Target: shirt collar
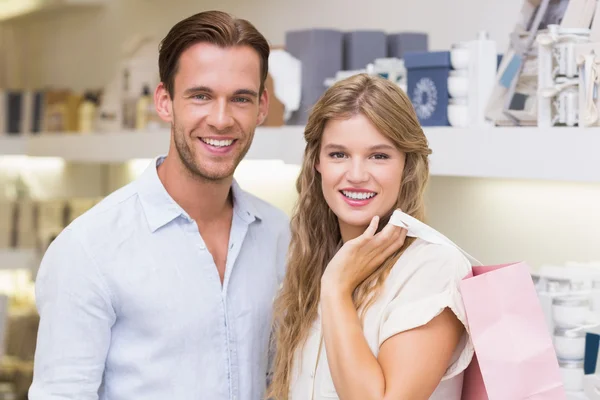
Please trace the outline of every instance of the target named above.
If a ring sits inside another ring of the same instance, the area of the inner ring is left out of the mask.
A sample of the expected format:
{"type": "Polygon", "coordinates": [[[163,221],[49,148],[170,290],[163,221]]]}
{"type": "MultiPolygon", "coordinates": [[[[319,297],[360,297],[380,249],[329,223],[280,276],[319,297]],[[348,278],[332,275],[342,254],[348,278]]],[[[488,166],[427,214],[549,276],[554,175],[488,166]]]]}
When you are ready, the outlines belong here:
{"type": "Polygon", "coordinates": [[[257,208],[251,195],[244,191],[239,185],[234,178],[231,188],[233,200],[233,207],[235,212],[248,224],[252,223],[255,219],[262,220],[262,215],[257,208]]]}
{"type": "MultiPolygon", "coordinates": [[[[157,168],[164,160],[166,156],[160,156],[155,158],[151,164],[145,170],[137,181],[139,198],[143,208],[149,226],[152,232],[153,232],[177,218],[181,216],[191,221],[191,217],[175,201],[169,194],[160,180],[158,176],[157,168]]],[[[258,219],[262,219],[250,195],[240,188],[237,182],[233,179],[231,190],[232,191],[234,212],[245,222],[249,224],[258,219]]]]}

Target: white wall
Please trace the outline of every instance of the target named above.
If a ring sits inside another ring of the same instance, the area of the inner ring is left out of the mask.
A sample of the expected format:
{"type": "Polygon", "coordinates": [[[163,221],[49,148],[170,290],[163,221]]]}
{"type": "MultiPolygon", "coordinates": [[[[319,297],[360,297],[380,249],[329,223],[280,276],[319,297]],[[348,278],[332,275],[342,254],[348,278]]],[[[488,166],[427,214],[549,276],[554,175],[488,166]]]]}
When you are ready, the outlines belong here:
{"type": "Polygon", "coordinates": [[[493,39],[497,40],[501,52],[508,42],[508,35],[517,21],[522,0],[376,0],[364,1],[342,0],[246,0],[108,0],[105,9],[73,10],[65,12],[54,12],[18,20],[9,24],[7,28],[18,40],[19,67],[12,62],[8,80],[12,86],[65,86],[80,90],[106,84],[118,62],[121,44],[135,34],[154,34],[159,41],[178,20],[197,12],[209,9],[221,9],[250,20],[261,30],[272,44],[283,44],[286,30],[311,27],[329,27],[347,30],[364,28],[379,29],[389,31],[424,31],[430,33],[430,45],[432,49],[448,49],[452,43],[473,38],[477,31],[484,29],[489,31],[493,39]]]}
{"type": "Polygon", "coordinates": [[[600,259],[600,184],[560,183],[556,182],[434,177],[431,182],[427,196],[429,221],[434,227],[451,238],[464,249],[484,263],[495,264],[526,260],[534,269],[544,264],[563,264],[568,261],[586,262],[600,259]]]}

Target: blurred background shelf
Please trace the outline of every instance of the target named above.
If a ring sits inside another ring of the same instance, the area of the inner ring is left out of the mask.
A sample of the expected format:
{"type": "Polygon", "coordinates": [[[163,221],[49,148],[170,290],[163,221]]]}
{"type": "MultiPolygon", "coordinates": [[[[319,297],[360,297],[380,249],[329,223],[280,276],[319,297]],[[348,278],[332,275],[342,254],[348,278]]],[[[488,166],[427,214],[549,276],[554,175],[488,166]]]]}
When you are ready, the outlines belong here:
{"type": "MultiPolygon", "coordinates": [[[[26,137],[25,155],[36,157],[56,157],[73,162],[94,162],[113,163],[126,162],[133,159],[150,158],[167,153],[169,145],[170,134],[168,130],[146,132],[128,131],[110,133],[82,134],[63,133],[35,135],[26,137]]],[[[290,164],[297,164],[301,162],[304,146],[303,127],[258,128],[256,132],[251,149],[246,155],[246,159],[266,160],[271,159],[281,159],[290,164]]]]}
{"type": "MultiPolygon", "coordinates": [[[[431,175],[436,176],[518,179],[533,179],[574,182],[591,182],[600,183],[600,129],[560,128],[539,129],[506,127],[471,128],[433,127],[424,129],[433,151],[431,158],[431,175]]],[[[151,158],[166,153],[169,145],[169,130],[147,132],[127,131],[122,132],[87,134],[45,134],[20,137],[0,137],[0,155],[21,154],[36,157],[55,157],[74,162],[120,163],[135,159],[151,158]]],[[[253,143],[245,159],[250,160],[282,160],[288,164],[301,164],[304,149],[303,126],[285,126],[281,127],[266,127],[257,129],[253,143]]]]}
{"type": "Polygon", "coordinates": [[[27,150],[26,144],[28,139],[22,136],[18,136],[0,135],[0,156],[11,155],[25,155],[27,150]]]}
{"type": "Polygon", "coordinates": [[[62,133],[52,133],[29,136],[27,140],[26,155],[37,157],[55,157],[74,162],[87,162],[110,163],[124,162],[134,159],[147,158],[166,153],[169,143],[169,131],[140,132],[134,131],[123,131],[121,132],[112,132],[88,134],[62,133]]]}
{"type": "Polygon", "coordinates": [[[550,128],[546,129],[518,127],[497,128],[462,129],[456,128],[426,128],[425,132],[429,140],[433,153],[431,157],[431,174],[435,176],[448,176],[513,179],[532,179],[577,182],[589,182],[600,183],[600,128],[550,128]]]}
{"type": "Polygon", "coordinates": [[[35,250],[22,250],[4,249],[0,249],[0,270],[8,270],[27,269],[31,269],[35,267],[38,260],[35,250]]]}
{"type": "Polygon", "coordinates": [[[79,7],[101,6],[105,4],[107,0],[2,0],[0,3],[0,21],[8,21],[23,17],[30,16],[43,12],[57,10],[64,10],[68,8],[79,7]]]}

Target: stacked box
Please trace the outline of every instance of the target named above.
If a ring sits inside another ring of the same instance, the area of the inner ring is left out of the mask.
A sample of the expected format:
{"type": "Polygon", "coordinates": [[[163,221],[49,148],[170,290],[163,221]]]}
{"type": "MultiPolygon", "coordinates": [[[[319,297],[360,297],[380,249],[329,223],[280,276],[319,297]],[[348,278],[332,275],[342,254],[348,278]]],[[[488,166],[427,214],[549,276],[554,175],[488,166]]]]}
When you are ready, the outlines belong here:
{"type": "Polygon", "coordinates": [[[5,103],[6,107],[5,116],[6,114],[6,133],[13,135],[16,134],[20,134],[23,128],[21,128],[24,116],[23,113],[23,93],[19,91],[7,91],[5,103]]]}
{"type": "Polygon", "coordinates": [[[39,133],[42,129],[41,125],[43,117],[43,92],[39,91],[10,91],[0,90],[0,134],[4,133],[14,135],[25,133],[39,133]]]}
{"type": "Polygon", "coordinates": [[[387,34],[387,53],[388,57],[393,57],[403,59],[406,52],[424,52],[428,51],[428,36],[426,33],[412,32],[403,32],[399,33],[387,34]]]}
{"type": "Polygon", "coordinates": [[[410,98],[420,122],[424,126],[449,126],[448,115],[447,111],[449,102],[448,83],[448,79],[451,68],[450,57],[450,52],[446,51],[428,52],[405,53],[404,56],[405,65],[407,70],[407,94],[410,98]]]}
{"type": "Polygon", "coordinates": [[[13,231],[14,209],[15,207],[14,202],[6,200],[0,200],[0,249],[5,249],[13,246],[13,231]]]}
{"type": "Polygon", "coordinates": [[[343,33],[337,30],[327,29],[306,29],[308,30],[287,31],[285,41],[286,51],[302,62],[302,79],[301,102],[299,110],[294,112],[286,124],[291,125],[306,125],[309,110],[323,93],[326,88],[324,83],[326,78],[333,77],[339,71],[343,69],[343,33]]]}
{"type": "Polygon", "coordinates": [[[368,31],[354,31],[345,33],[343,38],[344,42],[344,70],[357,70],[366,68],[367,64],[372,63],[375,59],[387,57],[387,37],[385,31],[368,31]]]}

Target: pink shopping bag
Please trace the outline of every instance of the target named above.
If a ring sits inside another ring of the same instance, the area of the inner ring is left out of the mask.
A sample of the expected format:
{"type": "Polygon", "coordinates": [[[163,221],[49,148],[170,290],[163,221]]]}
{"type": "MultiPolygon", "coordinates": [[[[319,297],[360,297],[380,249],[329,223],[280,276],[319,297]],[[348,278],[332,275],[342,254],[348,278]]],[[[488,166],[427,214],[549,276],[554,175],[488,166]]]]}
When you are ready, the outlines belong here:
{"type": "Polygon", "coordinates": [[[475,351],[475,357],[465,372],[463,385],[462,400],[565,400],[566,396],[556,355],[541,306],[528,267],[525,263],[519,263],[491,266],[484,266],[443,235],[422,222],[396,209],[389,222],[406,228],[410,237],[418,237],[428,242],[455,247],[471,261],[473,274],[463,279],[460,288],[465,307],[468,325],[475,351]]]}
{"type": "Polygon", "coordinates": [[[461,290],[476,356],[465,373],[462,400],[565,400],[566,396],[552,340],[548,332],[544,316],[528,267],[525,263],[517,263],[497,266],[473,266],[473,276],[465,278],[461,283],[461,290]]]}

